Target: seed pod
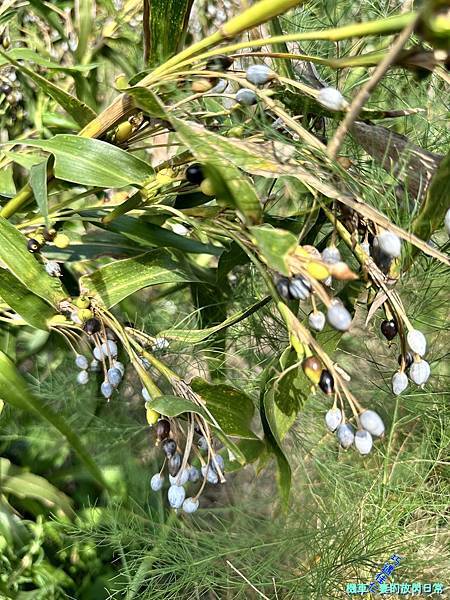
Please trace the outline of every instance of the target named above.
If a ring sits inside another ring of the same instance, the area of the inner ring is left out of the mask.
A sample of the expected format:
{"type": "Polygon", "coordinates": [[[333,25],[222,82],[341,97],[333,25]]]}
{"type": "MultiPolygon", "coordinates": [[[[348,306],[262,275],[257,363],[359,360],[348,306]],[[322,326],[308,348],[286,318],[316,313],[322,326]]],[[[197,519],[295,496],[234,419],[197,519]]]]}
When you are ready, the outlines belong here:
{"type": "Polygon", "coordinates": [[[270,80],[274,78],[274,74],[266,65],[262,64],[258,64],[256,65],[252,65],[247,69],[246,74],[246,79],[251,83],[257,86],[264,85],[270,80]]]}
{"type": "Polygon", "coordinates": [[[170,433],[170,422],[166,419],[163,419],[159,420],[156,426],[156,436],[158,440],[163,440],[169,437],[170,433]]]}
{"type": "Polygon", "coordinates": [[[201,470],[203,477],[206,477],[207,481],[213,485],[217,484],[219,480],[217,472],[210,466],[204,465],[201,470]]]}
{"type": "Polygon", "coordinates": [[[33,238],[30,238],[27,243],[27,248],[30,253],[37,253],[40,251],[41,247],[41,246],[38,242],[38,241],[33,238]]]}
{"type": "Polygon", "coordinates": [[[350,328],[352,320],[351,315],[341,302],[335,300],[328,309],[327,314],[327,319],[331,326],[340,331],[346,331],[350,328]]]}
{"type": "Polygon", "coordinates": [[[153,426],[158,420],[160,417],[160,415],[156,410],[152,409],[150,405],[146,402],[145,406],[146,408],[146,419],[149,426],[153,426]]]}
{"type": "Polygon", "coordinates": [[[176,476],[179,471],[182,461],[182,457],[180,453],[176,452],[174,455],[169,458],[168,462],[168,466],[169,474],[172,476],[176,476]]]}
{"type": "Polygon", "coordinates": [[[369,431],[364,430],[360,430],[356,432],[354,442],[356,448],[361,455],[365,455],[369,454],[372,448],[373,444],[373,440],[371,435],[369,431]]]}
{"type": "Polygon", "coordinates": [[[96,318],[93,318],[86,320],[83,326],[84,331],[89,335],[92,335],[100,331],[101,325],[100,321],[96,318]]]}
{"type": "Polygon", "coordinates": [[[342,413],[340,409],[336,408],[331,408],[333,409],[328,410],[325,416],[325,422],[328,429],[333,433],[342,422],[342,413]]]}
{"type": "Polygon", "coordinates": [[[187,168],[185,174],[186,179],[191,183],[195,185],[200,185],[205,178],[202,167],[199,163],[194,163],[187,168]]]}
{"type": "Polygon", "coordinates": [[[83,370],[79,372],[77,376],[77,383],[81,385],[85,385],[88,383],[89,379],[89,375],[87,371],[85,370],[83,370]]]}
{"type": "Polygon", "coordinates": [[[68,247],[70,243],[70,239],[67,235],[58,233],[55,237],[53,241],[53,242],[57,248],[63,249],[68,247]]]}
{"type": "Polygon", "coordinates": [[[398,364],[402,366],[402,359],[404,358],[404,363],[406,371],[411,366],[414,361],[414,358],[412,353],[407,351],[404,357],[401,354],[398,357],[398,364]]]}
{"type": "Polygon", "coordinates": [[[289,285],[289,292],[290,296],[294,299],[301,300],[306,300],[310,295],[310,286],[306,279],[300,276],[295,276],[290,280],[289,285]]]}
{"type": "Polygon", "coordinates": [[[423,356],[425,354],[427,345],[426,339],[422,332],[416,329],[408,331],[407,337],[407,341],[408,345],[413,352],[419,354],[419,356],[423,356]]]}
{"type": "Polygon", "coordinates": [[[45,269],[48,274],[53,277],[60,277],[62,273],[60,265],[55,261],[47,261],[45,265],[45,269]]]}
{"type": "Polygon", "coordinates": [[[302,368],[306,376],[316,385],[319,383],[321,375],[322,369],[322,362],[316,357],[312,356],[305,359],[302,364],[302,368]]]}
{"type": "Polygon", "coordinates": [[[390,341],[396,336],[398,332],[397,327],[396,321],[392,319],[393,320],[383,320],[380,327],[382,333],[387,340],[390,341]]]}
{"type": "Polygon", "coordinates": [[[291,299],[289,287],[290,282],[288,278],[284,277],[282,277],[277,281],[276,286],[277,290],[281,297],[287,300],[291,299]]]}
{"type": "Polygon", "coordinates": [[[401,252],[401,241],[399,237],[395,234],[389,231],[385,231],[377,236],[378,247],[381,252],[387,256],[392,258],[396,258],[400,256],[401,252]]]}
{"type": "Polygon", "coordinates": [[[101,385],[101,392],[102,394],[106,399],[110,399],[113,393],[114,389],[112,385],[107,381],[104,381],[101,385]]]}
{"type": "Polygon", "coordinates": [[[206,451],[208,448],[208,444],[206,438],[203,436],[201,436],[198,440],[197,444],[198,448],[202,451],[206,451]]]}
{"type": "Polygon", "coordinates": [[[169,480],[172,485],[184,485],[188,482],[189,478],[189,469],[186,468],[181,471],[180,469],[177,474],[173,476],[169,474],[169,480]]]}
{"type": "Polygon", "coordinates": [[[418,385],[424,385],[429,378],[431,370],[428,362],[422,359],[413,363],[410,368],[409,375],[412,381],[418,385]]]}
{"type": "Polygon", "coordinates": [[[334,378],[328,370],[324,369],[320,374],[319,387],[325,394],[329,395],[333,394],[334,390],[334,378]]]}
{"type": "Polygon", "coordinates": [[[325,325],[325,323],[326,319],[324,314],[320,311],[314,311],[316,312],[311,312],[308,318],[309,326],[313,329],[317,331],[322,331],[325,325]]]}
{"type": "Polygon", "coordinates": [[[206,70],[213,71],[219,71],[223,72],[227,70],[233,63],[234,59],[226,55],[217,55],[207,61],[206,66],[206,70]]]}
{"type": "Polygon", "coordinates": [[[168,458],[172,457],[175,453],[176,451],[177,445],[174,439],[170,438],[166,438],[162,443],[162,448],[165,454],[168,458]]]}
{"type": "Polygon", "coordinates": [[[337,247],[333,245],[330,245],[323,250],[321,254],[322,259],[325,263],[329,264],[333,264],[337,263],[341,261],[341,255],[337,247]]]}
{"type": "Polygon", "coordinates": [[[360,420],[361,426],[374,436],[379,437],[383,436],[385,429],[384,424],[382,420],[378,414],[374,411],[370,410],[364,410],[360,416],[360,420]]]}
{"type": "Polygon", "coordinates": [[[87,369],[89,364],[87,359],[85,356],[81,355],[77,355],[75,359],[75,363],[78,368],[81,369],[85,370],[87,369]]]}
{"type": "Polygon", "coordinates": [[[151,402],[152,400],[152,398],[146,387],[144,386],[141,391],[142,396],[145,402],[151,402]]]}
{"type": "Polygon", "coordinates": [[[320,90],[318,94],[317,100],[319,104],[328,109],[332,111],[340,111],[344,109],[348,104],[348,103],[343,96],[340,91],[335,88],[331,87],[325,87],[320,90]]]}
{"type": "Polygon", "coordinates": [[[354,435],[354,429],[349,423],[346,423],[339,425],[336,431],[336,435],[339,442],[341,446],[345,449],[349,448],[353,444],[355,436],[354,435]]]}
{"type": "Polygon", "coordinates": [[[450,237],[450,207],[446,212],[444,222],[447,233],[450,237]]]}
{"type": "Polygon", "coordinates": [[[194,483],[198,481],[200,477],[200,473],[199,469],[194,466],[191,466],[189,470],[189,481],[190,481],[194,483]]]}
{"type": "Polygon", "coordinates": [[[172,508],[177,509],[181,508],[185,499],[185,491],[183,487],[175,485],[170,485],[168,492],[168,497],[169,503],[172,508]]]}
{"type": "Polygon", "coordinates": [[[392,390],[395,395],[400,395],[408,386],[408,378],[406,374],[402,371],[398,371],[393,375],[392,382],[392,390]]]}
{"type": "Polygon", "coordinates": [[[122,374],[120,370],[114,367],[111,368],[107,370],[107,377],[110,384],[114,387],[118,387],[121,382],[122,378],[122,374]]]}
{"type": "Polygon", "coordinates": [[[103,343],[101,346],[101,350],[103,354],[104,357],[109,357],[114,358],[117,356],[118,352],[117,344],[113,341],[111,340],[107,340],[109,341],[103,343]]]}
{"type": "Polygon", "coordinates": [[[252,90],[244,88],[240,88],[237,92],[235,96],[235,100],[240,104],[245,106],[249,106],[253,105],[257,103],[257,96],[252,90]]]}
{"type": "Polygon", "coordinates": [[[188,514],[192,514],[192,513],[196,512],[199,506],[199,500],[195,498],[191,497],[185,499],[182,506],[183,511],[188,514]]]}
{"type": "Polygon", "coordinates": [[[152,490],[156,492],[162,489],[164,481],[164,477],[159,473],[155,473],[152,477],[150,481],[150,485],[152,490]]]}

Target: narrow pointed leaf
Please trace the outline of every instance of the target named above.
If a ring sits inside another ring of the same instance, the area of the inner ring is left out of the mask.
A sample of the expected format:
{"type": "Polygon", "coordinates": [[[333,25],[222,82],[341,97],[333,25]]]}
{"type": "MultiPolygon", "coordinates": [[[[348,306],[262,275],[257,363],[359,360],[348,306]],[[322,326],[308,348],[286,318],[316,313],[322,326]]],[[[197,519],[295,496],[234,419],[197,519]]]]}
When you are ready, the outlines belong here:
{"type": "Polygon", "coordinates": [[[40,212],[44,218],[47,225],[48,225],[48,203],[47,188],[48,166],[49,158],[31,167],[30,174],[30,185],[33,191],[34,196],[40,212]]]}
{"type": "Polygon", "coordinates": [[[183,42],[186,31],[193,0],[151,0],[150,7],[149,23],[144,26],[148,26],[150,34],[150,47],[149,62],[152,66],[161,64],[176,53],[183,42]]]}

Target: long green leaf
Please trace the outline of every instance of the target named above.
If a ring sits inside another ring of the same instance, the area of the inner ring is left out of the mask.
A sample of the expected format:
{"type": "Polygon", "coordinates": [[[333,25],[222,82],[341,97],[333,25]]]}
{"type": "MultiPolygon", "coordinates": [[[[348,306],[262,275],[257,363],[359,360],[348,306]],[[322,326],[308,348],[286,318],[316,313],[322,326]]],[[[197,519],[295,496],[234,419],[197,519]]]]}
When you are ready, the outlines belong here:
{"type": "Polygon", "coordinates": [[[113,187],[120,188],[130,185],[142,185],[153,173],[152,167],[144,161],[109,143],[94,139],[85,138],[74,135],[59,134],[48,140],[20,140],[21,145],[37,147],[49,152],[55,156],[55,175],[58,179],[83,185],[105,188],[113,187]]]}
{"type": "Polygon", "coordinates": [[[271,299],[269,296],[247,308],[234,314],[218,325],[203,329],[170,329],[159,333],[159,336],[170,339],[173,339],[185,342],[187,344],[194,344],[203,341],[211,335],[227,328],[243,320],[267,304],[271,299]]]}
{"type": "Polygon", "coordinates": [[[41,90],[52,98],[82,127],[86,125],[96,117],[96,113],[92,109],[82,102],[44,77],[29,69],[15,60],[9,55],[0,50],[0,55],[17,68],[21,72],[29,77],[41,90]]]}
{"type": "Polygon", "coordinates": [[[101,471],[91,456],[90,452],[86,449],[77,435],[62,416],[56,413],[48,406],[30,393],[24,380],[6,354],[0,351],[0,393],[2,400],[19,409],[32,412],[45,420],[62,434],[76,453],[94,479],[104,488],[108,488],[108,484],[105,480],[101,471]]]}
{"type": "Polygon", "coordinates": [[[31,292],[10,272],[4,269],[0,269],[0,297],[18,314],[28,323],[37,329],[48,330],[47,321],[57,313],[40,297],[31,292]]]}
{"type": "Polygon", "coordinates": [[[186,31],[193,0],[151,0],[150,5],[150,23],[144,25],[149,27],[150,33],[150,50],[149,61],[151,66],[162,64],[166,60],[175,54],[181,46],[186,31]]]}
{"type": "Polygon", "coordinates": [[[4,262],[9,269],[22,283],[27,289],[57,307],[59,302],[66,298],[67,294],[64,290],[60,282],[57,278],[51,277],[47,274],[43,265],[39,263],[35,256],[29,253],[27,249],[27,238],[22,234],[7,220],[0,216],[0,260],[4,262]]]}
{"type": "Polygon", "coordinates": [[[135,257],[113,262],[99,269],[90,275],[84,276],[80,279],[80,289],[85,293],[101,301],[109,309],[131,294],[146,287],[160,284],[198,281],[198,278],[189,266],[188,262],[164,249],[158,249],[135,257]]]}
{"type": "Polygon", "coordinates": [[[48,169],[49,157],[47,159],[31,167],[30,174],[30,184],[39,209],[48,226],[48,202],[47,189],[48,169]]]}
{"type": "Polygon", "coordinates": [[[69,73],[74,72],[76,73],[89,71],[97,67],[98,63],[92,63],[80,65],[71,65],[73,66],[59,64],[45,58],[36,52],[28,48],[14,48],[5,53],[7,58],[4,57],[0,58],[0,66],[2,66],[9,63],[11,58],[15,60],[25,60],[36,64],[51,70],[69,73]]]}

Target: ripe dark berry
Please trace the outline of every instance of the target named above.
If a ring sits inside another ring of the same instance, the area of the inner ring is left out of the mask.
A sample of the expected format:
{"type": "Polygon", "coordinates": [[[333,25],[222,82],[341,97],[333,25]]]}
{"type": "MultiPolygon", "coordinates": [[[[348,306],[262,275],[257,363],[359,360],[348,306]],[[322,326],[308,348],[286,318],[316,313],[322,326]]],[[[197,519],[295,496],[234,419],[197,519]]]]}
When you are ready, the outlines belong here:
{"type": "Polygon", "coordinates": [[[170,425],[169,421],[165,419],[160,419],[156,425],[156,435],[158,439],[158,440],[162,440],[167,439],[170,433],[170,425]]]}
{"type": "Polygon", "coordinates": [[[384,320],[381,324],[381,331],[385,338],[390,341],[391,340],[397,335],[398,329],[397,331],[397,326],[395,320],[384,320]]]}
{"type": "Polygon", "coordinates": [[[326,394],[329,395],[334,392],[334,378],[328,370],[324,369],[320,375],[319,386],[322,391],[326,394]]]}
{"type": "Polygon", "coordinates": [[[172,456],[169,459],[168,464],[168,468],[169,474],[173,477],[175,477],[179,471],[182,462],[182,458],[181,454],[177,452],[172,456]]]}
{"type": "Polygon", "coordinates": [[[287,277],[282,277],[277,281],[276,286],[277,290],[281,297],[288,300],[292,298],[291,297],[289,289],[290,281],[287,277]]]}
{"type": "Polygon", "coordinates": [[[235,60],[226,55],[219,55],[209,60],[206,64],[206,69],[212,71],[219,71],[223,72],[227,70],[235,60]]]}
{"type": "Polygon", "coordinates": [[[413,356],[411,352],[406,352],[406,353],[404,357],[400,354],[398,357],[398,364],[401,365],[402,363],[402,358],[404,358],[405,364],[405,368],[408,369],[412,364],[414,360],[413,356]]]}
{"type": "Polygon", "coordinates": [[[205,178],[201,165],[197,163],[194,163],[187,168],[185,174],[187,180],[191,183],[195,185],[200,185],[205,178]]]}
{"type": "Polygon", "coordinates": [[[100,321],[95,318],[91,318],[85,321],[83,328],[84,330],[88,335],[92,335],[100,331],[101,325],[100,321]]]}
{"type": "Polygon", "coordinates": [[[170,438],[168,438],[164,440],[162,444],[162,448],[167,457],[170,458],[173,456],[176,451],[177,446],[176,441],[170,438]]]}
{"type": "Polygon", "coordinates": [[[36,253],[40,251],[41,247],[41,246],[38,241],[32,238],[30,238],[27,243],[27,248],[30,253],[36,253]]]}

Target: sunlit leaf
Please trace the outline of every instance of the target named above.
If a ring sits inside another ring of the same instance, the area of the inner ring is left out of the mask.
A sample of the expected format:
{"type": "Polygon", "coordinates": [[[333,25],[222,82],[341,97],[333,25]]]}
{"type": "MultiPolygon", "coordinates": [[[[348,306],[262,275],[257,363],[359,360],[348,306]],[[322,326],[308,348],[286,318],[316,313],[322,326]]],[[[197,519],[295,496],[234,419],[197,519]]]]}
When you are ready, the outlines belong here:
{"type": "Polygon", "coordinates": [[[48,329],[47,320],[57,313],[40,297],[31,292],[10,272],[4,269],[0,269],[0,297],[18,314],[28,323],[35,328],[46,330],[48,329]]]}

